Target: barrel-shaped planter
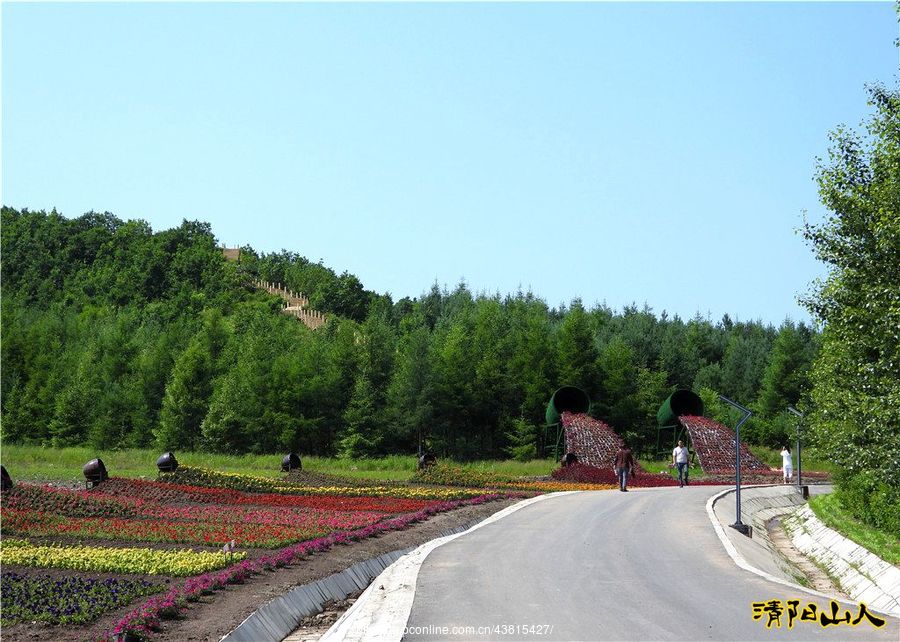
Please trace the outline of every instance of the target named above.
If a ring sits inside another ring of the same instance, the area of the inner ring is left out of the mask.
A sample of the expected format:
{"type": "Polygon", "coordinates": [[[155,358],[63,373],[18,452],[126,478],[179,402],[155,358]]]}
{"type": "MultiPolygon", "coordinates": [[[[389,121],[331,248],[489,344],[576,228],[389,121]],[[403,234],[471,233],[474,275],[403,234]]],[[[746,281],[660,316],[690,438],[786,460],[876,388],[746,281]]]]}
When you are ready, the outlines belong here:
{"type": "Polygon", "coordinates": [[[664,401],[659,410],[657,416],[658,426],[672,426],[678,424],[678,417],[686,415],[697,416],[702,416],[704,411],[704,405],[702,399],[695,393],[690,390],[682,389],[674,392],[664,401]]]}
{"type": "Polygon", "coordinates": [[[281,471],[285,472],[289,472],[293,470],[302,470],[302,461],[297,453],[292,452],[284,456],[281,467],[281,471]]]}
{"type": "Polygon", "coordinates": [[[0,490],[5,491],[11,489],[13,486],[13,482],[11,477],[5,467],[6,466],[0,466],[0,490]]]}
{"type": "Polygon", "coordinates": [[[179,464],[173,452],[165,452],[157,460],[156,464],[160,472],[173,472],[177,469],[179,464]]]}
{"type": "Polygon", "coordinates": [[[106,467],[100,458],[96,458],[86,463],[83,467],[83,473],[87,481],[97,484],[108,479],[108,475],[106,467]]]}
{"type": "Polygon", "coordinates": [[[591,402],[587,393],[581,389],[573,386],[563,386],[555,391],[548,404],[545,415],[547,425],[559,424],[560,416],[563,412],[586,413],[590,412],[591,402]]]}

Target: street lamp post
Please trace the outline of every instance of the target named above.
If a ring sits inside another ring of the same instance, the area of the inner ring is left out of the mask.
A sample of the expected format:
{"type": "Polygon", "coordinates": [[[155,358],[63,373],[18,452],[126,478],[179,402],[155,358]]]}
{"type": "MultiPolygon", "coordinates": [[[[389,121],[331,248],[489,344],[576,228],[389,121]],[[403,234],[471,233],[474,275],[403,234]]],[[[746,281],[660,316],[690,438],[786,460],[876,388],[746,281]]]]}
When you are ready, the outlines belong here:
{"type": "Polygon", "coordinates": [[[734,401],[720,394],[719,399],[745,414],[738,422],[735,427],[735,439],[736,469],[735,476],[736,490],[735,494],[736,498],[736,519],[735,523],[730,525],[734,529],[746,536],[750,536],[750,527],[742,523],[741,518],[740,477],[740,447],[739,430],[741,426],[752,414],[750,410],[734,401]]]}
{"type": "Polygon", "coordinates": [[[797,429],[796,447],[797,451],[797,482],[798,488],[802,488],[802,483],[801,478],[802,474],[801,459],[801,427],[804,414],[802,413],[792,406],[788,406],[787,410],[798,418],[797,429]]]}

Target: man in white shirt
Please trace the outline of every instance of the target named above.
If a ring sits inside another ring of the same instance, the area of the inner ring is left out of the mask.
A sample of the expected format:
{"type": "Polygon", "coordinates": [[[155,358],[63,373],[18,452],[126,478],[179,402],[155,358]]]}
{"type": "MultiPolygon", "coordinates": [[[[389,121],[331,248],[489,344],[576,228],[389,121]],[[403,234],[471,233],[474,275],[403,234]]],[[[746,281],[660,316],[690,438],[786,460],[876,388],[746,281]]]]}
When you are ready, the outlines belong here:
{"type": "Polygon", "coordinates": [[[688,484],[688,476],[689,472],[688,461],[688,449],[684,446],[682,441],[680,439],[676,448],[674,448],[672,454],[673,466],[677,466],[678,472],[678,479],[681,488],[688,484]]]}

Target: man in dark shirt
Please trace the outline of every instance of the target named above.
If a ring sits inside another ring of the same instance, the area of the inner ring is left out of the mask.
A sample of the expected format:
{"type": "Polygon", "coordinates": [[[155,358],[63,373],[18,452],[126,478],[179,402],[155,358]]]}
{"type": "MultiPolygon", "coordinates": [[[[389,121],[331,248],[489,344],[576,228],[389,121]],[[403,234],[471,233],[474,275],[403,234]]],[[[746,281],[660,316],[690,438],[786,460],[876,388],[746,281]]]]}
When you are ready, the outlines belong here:
{"type": "Polygon", "coordinates": [[[627,482],[628,476],[633,474],[634,464],[635,464],[631,449],[627,445],[623,440],[619,449],[616,454],[614,468],[620,484],[620,491],[627,492],[627,482]]]}

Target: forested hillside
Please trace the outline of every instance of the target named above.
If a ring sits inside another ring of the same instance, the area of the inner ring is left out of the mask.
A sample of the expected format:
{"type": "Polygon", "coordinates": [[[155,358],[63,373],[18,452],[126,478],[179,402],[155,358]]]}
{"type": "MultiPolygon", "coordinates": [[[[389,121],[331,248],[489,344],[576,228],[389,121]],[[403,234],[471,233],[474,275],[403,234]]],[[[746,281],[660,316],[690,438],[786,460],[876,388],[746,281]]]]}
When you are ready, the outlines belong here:
{"type": "Polygon", "coordinates": [[[794,430],[784,411],[804,394],[820,336],[805,325],[785,321],[779,329],[756,322],[672,317],[632,306],[617,312],[603,306],[586,308],[577,299],[562,309],[552,308],[532,292],[503,296],[474,295],[461,283],[451,291],[434,286],[418,298],[397,300],[365,290],[359,279],[288,252],[262,255],[243,247],[240,264],[225,260],[208,223],[184,221],[180,227],[154,233],[144,221],[121,221],[112,215],[90,213],[72,220],[55,213],[2,210],[2,428],[4,441],[57,445],[89,443],[106,448],[133,446],[239,452],[296,451],[319,454],[414,453],[421,433],[436,452],[461,458],[544,454],[543,414],[553,389],[564,384],[584,387],[594,402],[594,414],[648,450],[656,446],[655,415],[660,403],[675,387],[693,387],[712,400],[716,391],[753,407],[757,414],[745,430],[750,441],[778,447],[794,430]],[[309,295],[311,306],[329,314],[329,324],[315,332],[280,312],[281,300],[249,285],[257,277],[309,295]]]}

